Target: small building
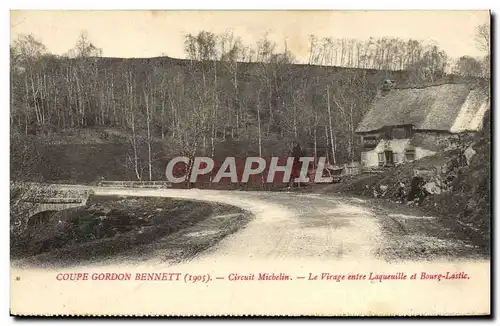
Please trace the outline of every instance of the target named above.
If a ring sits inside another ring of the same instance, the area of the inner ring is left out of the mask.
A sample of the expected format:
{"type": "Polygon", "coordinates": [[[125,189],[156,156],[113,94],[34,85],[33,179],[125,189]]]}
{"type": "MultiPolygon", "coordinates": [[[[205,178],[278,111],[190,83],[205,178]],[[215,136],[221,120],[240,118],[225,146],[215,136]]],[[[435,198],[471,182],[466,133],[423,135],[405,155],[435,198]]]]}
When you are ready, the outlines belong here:
{"type": "Polygon", "coordinates": [[[483,120],[490,107],[489,94],[487,87],[483,87],[476,84],[448,84],[436,85],[419,88],[398,88],[393,81],[385,81],[383,86],[375,98],[355,132],[362,137],[361,163],[363,167],[391,166],[422,158],[453,147],[454,143],[460,134],[479,131],[483,125],[483,120]]]}

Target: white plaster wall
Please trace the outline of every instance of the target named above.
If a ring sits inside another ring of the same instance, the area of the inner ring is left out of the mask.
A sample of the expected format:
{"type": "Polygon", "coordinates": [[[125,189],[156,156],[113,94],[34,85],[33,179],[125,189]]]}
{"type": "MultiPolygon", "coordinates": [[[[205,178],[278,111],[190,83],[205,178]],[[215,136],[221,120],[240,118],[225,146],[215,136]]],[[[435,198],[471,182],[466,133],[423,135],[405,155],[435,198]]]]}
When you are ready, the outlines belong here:
{"type": "Polygon", "coordinates": [[[368,167],[377,166],[378,166],[378,153],[374,150],[369,150],[371,151],[362,152],[361,155],[361,160],[362,166],[368,167]]]}
{"type": "MultiPolygon", "coordinates": [[[[386,150],[390,150],[397,154],[397,159],[396,164],[406,162],[405,153],[405,149],[410,147],[409,145],[410,139],[397,139],[395,140],[381,140],[378,144],[373,150],[362,152],[361,157],[361,162],[364,167],[374,167],[378,166],[378,153],[382,153],[386,150]]],[[[435,154],[436,152],[419,147],[415,147],[415,158],[418,159],[435,154]]]]}
{"type": "Polygon", "coordinates": [[[396,139],[392,140],[381,140],[375,149],[377,153],[382,152],[385,150],[390,150],[396,153],[400,153],[404,152],[404,149],[407,148],[409,143],[410,139],[396,139]]]}

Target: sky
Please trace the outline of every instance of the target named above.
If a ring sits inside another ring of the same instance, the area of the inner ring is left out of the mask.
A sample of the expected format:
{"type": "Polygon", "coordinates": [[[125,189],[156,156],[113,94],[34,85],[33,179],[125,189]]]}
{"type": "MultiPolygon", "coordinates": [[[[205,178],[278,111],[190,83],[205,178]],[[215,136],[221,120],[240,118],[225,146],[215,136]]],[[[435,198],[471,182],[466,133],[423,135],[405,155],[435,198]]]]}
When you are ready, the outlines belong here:
{"type": "Polygon", "coordinates": [[[478,50],[474,39],[476,26],[489,22],[489,11],[200,11],[141,11],[124,10],[120,11],[11,11],[11,41],[21,34],[32,34],[44,43],[50,52],[56,54],[63,54],[73,47],[81,30],[86,30],[92,43],[103,50],[103,57],[151,57],[165,55],[178,58],[185,57],[183,46],[185,33],[195,34],[202,30],[219,33],[231,30],[247,44],[254,44],[267,33],[268,37],[278,44],[278,50],[282,49],[286,39],[287,46],[301,62],[308,56],[309,35],[313,34],[319,38],[325,37],[367,39],[371,37],[399,37],[405,39],[411,38],[426,41],[434,41],[453,58],[468,55],[476,57],[485,55],[478,50]]]}

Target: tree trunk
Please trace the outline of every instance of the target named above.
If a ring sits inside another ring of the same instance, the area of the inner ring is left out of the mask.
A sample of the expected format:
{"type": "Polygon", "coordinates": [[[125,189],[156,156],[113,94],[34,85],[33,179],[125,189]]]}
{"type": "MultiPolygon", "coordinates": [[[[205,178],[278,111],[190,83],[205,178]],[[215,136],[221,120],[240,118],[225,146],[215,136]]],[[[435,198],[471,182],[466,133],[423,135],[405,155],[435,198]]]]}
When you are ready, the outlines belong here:
{"type": "Polygon", "coordinates": [[[329,120],[330,138],[331,142],[332,158],[333,165],[336,165],[335,148],[333,132],[331,116],[330,100],[329,91],[329,87],[327,87],[327,101],[329,120]]]}
{"type": "Polygon", "coordinates": [[[139,164],[138,160],[137,149],[136,139],[135,126],[135,116],[133,110],[132,111],[132,134],[133,132],[132,139],[132,143],[134,155],[134,167],[137,179],[140,180],[141,180],[141,176],[140,176],[138,164],[139,164]]]}
{"type": "Polygon", "coordinates": [[[258,141],[259,157],[262,157],[262,150],[261,133],[261,127],[260,110],[260,105],[261,104],[257,103],[257,111],[258,129],[258,141]]]}
{"type": "Polygon", "coordinates": [[[149,96],[150,95],[145,93],[144,96],[145,96],[146,110],[147,115],[146,119],[147,127],[147,134],[148,154],[148,163],[149,181],[152,181],[152,170],[151,149],[151,143],[150,122],[150,115],[149,100],[148,101],[149,96]]]}
{"type": "Polygon", "coordinates": [[[329,154],[328,145],[329,143],[328,128],[326,125],[324,127],[326,140],[326,144],[325,148],[327,163],[330,163],[329,154]]]}
{"type": "Polygon", "coordinates": [[[314,168],[316,168],[317,152],[317,111],[316,113],[315,111],[314,133],[313,131],[314,137],[314,160],[313,164],[314,168]]]}

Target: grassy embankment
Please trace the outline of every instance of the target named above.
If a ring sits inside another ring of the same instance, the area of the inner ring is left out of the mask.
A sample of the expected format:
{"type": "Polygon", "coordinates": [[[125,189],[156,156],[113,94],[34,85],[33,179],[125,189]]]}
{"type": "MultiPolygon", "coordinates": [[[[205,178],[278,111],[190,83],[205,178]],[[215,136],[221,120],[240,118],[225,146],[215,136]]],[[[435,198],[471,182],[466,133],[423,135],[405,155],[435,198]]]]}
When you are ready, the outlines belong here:
{"type": "Polygon", "coordinates": [[[23,264],[48,266],[53,265],[64,266],[106,259],[114,261],[139,261],[153,258],[171,262],[177,262],[190,259],[212,246],[228,235],[245,226],[252,217],[250,213],[232,206],[205,202],[162,198],[120,197],[112,196],[90,196],[86,206],[56,212],[45,222],[29,229],[20,236],[11,238],[11,258],[23,264]]]}

